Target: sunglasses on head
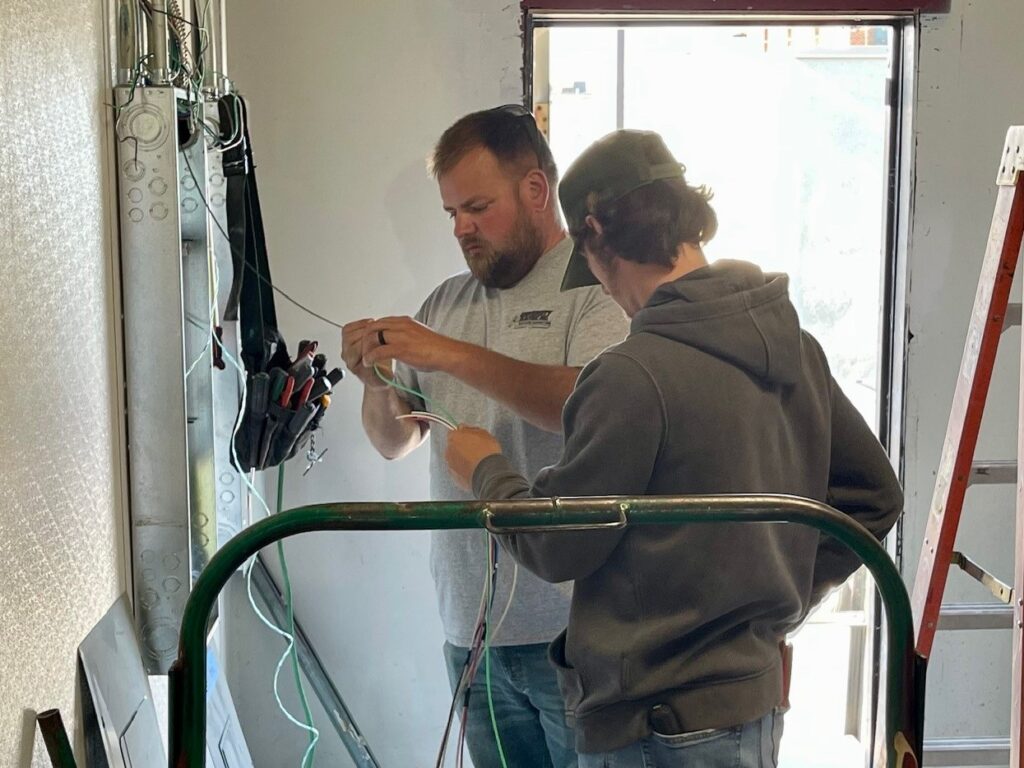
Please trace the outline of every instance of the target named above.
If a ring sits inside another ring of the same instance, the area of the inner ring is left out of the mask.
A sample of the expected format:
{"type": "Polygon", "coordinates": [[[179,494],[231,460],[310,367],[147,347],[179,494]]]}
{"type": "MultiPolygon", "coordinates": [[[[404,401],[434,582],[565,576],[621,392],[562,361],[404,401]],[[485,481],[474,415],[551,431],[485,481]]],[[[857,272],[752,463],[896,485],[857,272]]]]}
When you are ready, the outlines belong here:
{"type": "Polygon", "coordinates": [[[542,168],[546,152],[542,151],[546,144],[540,133],[532,112],[522,105],[518,104],[506,104],[487,111],[494,113],[499,113],[518,118],[525,118],[519,122],[524,126],[532,148],[538,160],[538,168],[542,168]]]}

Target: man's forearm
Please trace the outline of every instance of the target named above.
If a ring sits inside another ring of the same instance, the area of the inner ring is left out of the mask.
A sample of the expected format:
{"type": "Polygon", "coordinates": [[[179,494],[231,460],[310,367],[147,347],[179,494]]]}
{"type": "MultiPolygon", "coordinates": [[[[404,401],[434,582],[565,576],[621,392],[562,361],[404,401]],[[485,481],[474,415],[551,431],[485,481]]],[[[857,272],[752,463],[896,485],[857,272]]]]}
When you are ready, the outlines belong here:
{"type": "Polygon", "coordinates": [[[476,345],[466,344],[461,352],[453,361],[449,374],[505,406],[532,425],[550,432],[562,432],[561,416],[563,407],[576,382],[580,369],[572,367],[535,364],[517,360],[476,345]]]}
{"type": "Polygon", "coordinates": [[[390,388],[374,388],[364,387],[362,406],[362,418],[364,429],[371,442],[381,455],[388,459],[401,458],[420,445],[428,429],[418,421],[410,419],[396,419],[398,415],[408,414],[412,408],[390,388]]]}

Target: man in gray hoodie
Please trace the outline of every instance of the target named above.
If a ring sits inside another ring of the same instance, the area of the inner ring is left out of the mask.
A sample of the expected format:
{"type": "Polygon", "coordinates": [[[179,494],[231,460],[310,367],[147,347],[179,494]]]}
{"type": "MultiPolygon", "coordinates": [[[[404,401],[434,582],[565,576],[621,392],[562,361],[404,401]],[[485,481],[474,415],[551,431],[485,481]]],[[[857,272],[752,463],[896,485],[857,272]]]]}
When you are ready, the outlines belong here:
{"type": "MultiPolygon", "coordinates": [[[[590,146],[566,173],[558,194],[575,244],[562,289],[599,282],[633,320],[628,339],[602,353],[583,370],[563,412],[564,448],[560,461],[529,482],[514,470],[491,435],[476,428],[461,428],[449,436],[446,459],[456,480],[484,499],[566,496],[785,493],[823,501],[846,513],[881,539],[896,521],[903,504],[902,492],[882,446],[835,382],[820,344],[801,328],[788,294],[788,278],[740,261],[707,262],[700,246],[714,235],[717,223],[706,189],[688,186],[683,170],[656,133],[619,130],[590,146]]],[[[549,582],[576,580],[568,627],[553,643],[549,652],[574,721],[581,768],[660,766],[775,766],[782,723],[778,707],[782,692],[780,643],[822,598],[855,570],[859,562],[840,545],[809,528],[792,525],[710,524],[505,536],[501,542],[516,560],[549,582]]]]}

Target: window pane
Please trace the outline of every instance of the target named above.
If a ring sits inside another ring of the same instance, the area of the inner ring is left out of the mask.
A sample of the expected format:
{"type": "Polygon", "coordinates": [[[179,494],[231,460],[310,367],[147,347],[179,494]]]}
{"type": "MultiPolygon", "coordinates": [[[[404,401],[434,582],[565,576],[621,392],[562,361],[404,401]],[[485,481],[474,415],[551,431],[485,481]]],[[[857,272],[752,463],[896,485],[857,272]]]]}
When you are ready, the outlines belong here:
{"type": "Polygon", "coordinates": [[[626,30],[624,92],[625,126],[659,130],[688,170],[689,182],[710,185],[716,194],[714,204],[720,220],[719,234],[707,248],[709,258],[741,258],[790,275],[792,297],[805,327],[823,343],[837,380],[871,425],[877,424],[877,385],[884,229],[887,109],[884,98],[889,69],[888,28],[740,27],[658,27],[626,30]]]}
{"type": "Polygon", "coordinates": [[[558,166],[561,171],[598,137],[616,129],[617,69],[616,41],[617,30],[613,28],[557,28],[550,29],[550,118],[549,141],[558,166]]]}
{"type": "MultiPolygon", "coordinates": [[[[630,27],[625,29],[623,88],[624,127],[658,130],[687,169],[688,181],[712,187],[720,232],[706,249],[709,259],[739,258],[791,275],[791,296],[806,328],[821,341],[840,385],[872,426],[878,423],[877,389],[884,238],[887,108],[884,97],[890,71],[891,31],[888,27],[719,25],[630,27]]],[[[563,170],[591,141],[616,128],[616,28],[551,28],[551,144],[557,161],[563,170]]]]}

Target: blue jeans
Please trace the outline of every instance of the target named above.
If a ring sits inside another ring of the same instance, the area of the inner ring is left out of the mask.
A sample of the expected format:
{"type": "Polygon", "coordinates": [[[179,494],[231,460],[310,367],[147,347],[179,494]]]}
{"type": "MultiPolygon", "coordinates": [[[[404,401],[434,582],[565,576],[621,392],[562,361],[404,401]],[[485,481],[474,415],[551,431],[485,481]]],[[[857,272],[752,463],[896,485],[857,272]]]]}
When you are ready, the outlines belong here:
{"type": "MultiPolygon", "coordinates": [[[[499,646],[490,648],[490,676],[495,718],[508,768],[577,768],[577,758],[574,747],[574,733],[565,722],[565,704],[558,685],[555,671],[547,657],[547,644],[499,646]]],[[[482,660],[471,688],[466,737],[469,753],[475,768],[502,768],[494,736],[488,702],[484,662],[482,660]]],[[[469,650],[445,642],[444,651],[452,690],[457,684],[469,650]]]]}
{"type": "Polygon", "coordinates": [[[654,734],[613,752],[579,754],[579,768],[726,768],[773,768],[777,765],[779,741],[781,737],[783,716],[781,712],[773,712],[756,721],[726,729],[699,731],[675,735],[654,734]]]}

